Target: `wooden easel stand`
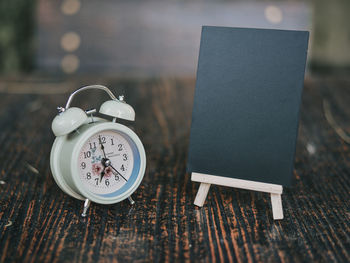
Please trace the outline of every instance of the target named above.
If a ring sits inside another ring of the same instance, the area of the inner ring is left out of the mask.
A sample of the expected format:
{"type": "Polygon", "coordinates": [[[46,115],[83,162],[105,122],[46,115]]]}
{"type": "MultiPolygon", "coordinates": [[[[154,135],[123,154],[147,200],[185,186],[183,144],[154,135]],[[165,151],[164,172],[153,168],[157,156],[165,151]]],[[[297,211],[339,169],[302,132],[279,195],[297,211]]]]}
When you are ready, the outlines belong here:
{"type": "Polygon", "coordinates": [[[281,195],[283,191],[283,186],[281,185],[265,183],[253,181],[217,176],[199,173],[192,173],[191,178],[192,181],[199,182],[201,183],[196,196],[194,203],[197,206],[202,207],[206,199],[209,190],[212,183],[213,184],[223,186],[233,187],[243,189],[263,192],[270,193],[271,197],[271,202],[273,215],[273,219],[276,220],[283,219],[283,211],[282,204],[281,195]]]}

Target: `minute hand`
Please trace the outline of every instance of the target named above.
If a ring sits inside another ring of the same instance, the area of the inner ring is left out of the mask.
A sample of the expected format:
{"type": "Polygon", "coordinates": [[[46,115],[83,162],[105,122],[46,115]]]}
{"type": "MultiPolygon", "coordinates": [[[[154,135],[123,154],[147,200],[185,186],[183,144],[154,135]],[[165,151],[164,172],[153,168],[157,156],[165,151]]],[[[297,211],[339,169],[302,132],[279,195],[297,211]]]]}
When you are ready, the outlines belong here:
{"type": "Polygon", "coordinates": [[[108,165],[117,173],[127,182],[128,180],[118,171],[111,165],[108,165]]]}
{"type": "Polygon", "coordinates": [[[101,147],[101,148],[103,152],[104,158],[106,158],[106,154],[105,153],[103,144],[101,138],[100,134],[99,136],[99,140],[101,147]]]}

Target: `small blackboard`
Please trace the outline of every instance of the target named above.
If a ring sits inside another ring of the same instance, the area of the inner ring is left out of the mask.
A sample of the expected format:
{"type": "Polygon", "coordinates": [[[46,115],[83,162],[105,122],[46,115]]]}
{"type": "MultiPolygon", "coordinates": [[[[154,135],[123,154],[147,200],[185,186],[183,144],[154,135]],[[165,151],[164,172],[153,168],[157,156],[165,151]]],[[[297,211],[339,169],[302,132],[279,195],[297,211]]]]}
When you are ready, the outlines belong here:
{"type": "Polygon", "coordinates": [[[190,138],[189,153],[187,168],[188,172],[206,174],[288,186],[291,182],[298,129],[299,112],[303,86],[309,34],[305,31],[299,31],[221,27],[203,26],[202,31],[190,138]]]}

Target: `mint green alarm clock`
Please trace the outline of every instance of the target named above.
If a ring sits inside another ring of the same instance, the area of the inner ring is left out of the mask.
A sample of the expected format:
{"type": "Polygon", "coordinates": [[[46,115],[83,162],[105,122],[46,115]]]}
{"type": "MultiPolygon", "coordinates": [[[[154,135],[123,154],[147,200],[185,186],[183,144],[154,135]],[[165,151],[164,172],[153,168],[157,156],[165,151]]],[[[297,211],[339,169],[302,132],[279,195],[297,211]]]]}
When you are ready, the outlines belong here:
{"type": "Polygon", "coordinates": [[[135,121],[135,113],[133,108],[125,102],[123,95],[117,99],[109,89],[100,85],[91,85],[79,89],[71,94],[66,104],[65,108],[59,107],[59,112],[52,122],[52,130],[56,137],[51,151],[50,164],[53,177],[58,186],[67,194],[76,199],[85,200],[82,216],[86,216],[87,210],[91,202],[102,204],[114,204],[122,201],[127,198],[133,204],[131,195],[139,186],[145,173],[146,161],[145,151],[141,141],[134,131],[124,125],[117,123],[118,119],[135,121]],[[96,89],[105,91],[112,99],[102,103],[99,112],[107,118],[93,116],[96,110],[85,111],[76,107],[70,107],[73,98],[76,94],[89,89],[96,89]]]}

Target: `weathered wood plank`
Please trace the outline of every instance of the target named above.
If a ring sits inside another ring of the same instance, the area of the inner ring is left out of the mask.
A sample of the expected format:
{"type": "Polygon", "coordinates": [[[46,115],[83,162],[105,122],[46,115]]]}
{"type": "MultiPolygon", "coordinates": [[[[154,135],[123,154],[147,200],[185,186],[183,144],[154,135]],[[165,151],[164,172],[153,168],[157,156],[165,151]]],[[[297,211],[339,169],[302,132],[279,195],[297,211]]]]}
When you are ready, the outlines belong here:
{"type": "MultiPolygon", "coordinates": [[[[115,205],[103,206],[92,204],[85,219],[80,217],[83,203],[67,196],[57,187],[52,178],[49,166],[49,153],[54,137],[50,129],[51,121],[56,113],[55,106],[63,105],[68,96],[63,92],[82,86],[79,80],[61,82],[29,79],[27,83],[1,82],[0,87],[0,182],[0,262],[144,262],[223,261],[246,262],[290,262],[307,261],[328,262],[333,261],[350,262],[350,145],[341,138],[325,117],[324,101],[328,102],[332,116],[345,133],[350,134],[350,80],[346,79],[307,79],[305,87],[295,165],[295,183],[293,188],[285,188],[282,196],[285,219],[273,222],[269,194],[212,185],[205,205],[201,209],[194,206],[193,202],[199,185],[191,181],[186,171],[187,149],[195,80],[102,80],[98,81],[126,94],[126,100],[136,108],[136,122],[132,125],[144,142],[148,164],[144,181],[133,196],[136,202],[133,207],[126,201],[115,205]],[[30,95],[25,93],[35,87],[30,95]]],[[[98,106],[105,97],[103,93],[88,92],[72,103],[85,107],[98,106]]]]}

